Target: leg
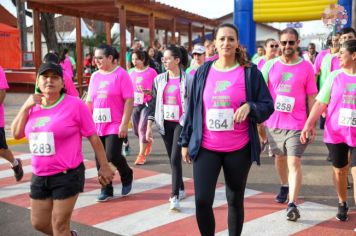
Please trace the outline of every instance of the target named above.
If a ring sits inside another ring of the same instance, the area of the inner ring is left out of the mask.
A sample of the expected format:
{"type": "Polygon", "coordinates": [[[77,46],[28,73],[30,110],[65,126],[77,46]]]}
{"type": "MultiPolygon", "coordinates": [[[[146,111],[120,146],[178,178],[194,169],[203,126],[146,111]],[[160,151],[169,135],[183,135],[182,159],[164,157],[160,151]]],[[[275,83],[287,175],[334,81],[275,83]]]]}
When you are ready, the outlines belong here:
{"type": "Polygon", "coordinates": [[[251,153],[250,145],[249,142],[246,146],[239,150],[229,153],[224,157],[223,161],[223,165],[224,173],[226,184],[226,194],[228,205],[228,217],[229,235],[240,235],[242,231],[244,219],[244,196],[247,179],[248,175],[251,165],[250,153],[251,153]]]}
{"type": "Polygon", "coordinates": [[[356,205],[356,148],[351,148],[350,153],[351,153],[350,157],[351,155],[351,167],[352,167],[351,169],[353,180],[354,198],[355,203],[356,205]]]}
{"type": "Polygon", "coordinates": [[[107,154],[108,161],[113,163],[116,168],[117,168],[121,178],[122,183],[123,187],[131,184],[133,180],[133,172],[132,170],[129,166],[127,162],[125,157],[121,154],[123,139],[121,139],[116,135],[110,135],[106,137],[105,144],[106,156],[107,154]]]}
{"type": "Polygon", "coordinates": [[[339,203],[342,203],[347,201],[347,182],[348,170],[349,168],[347,164],[345,167],[339,168],[333,167],[333,170],[334,182],[337,194],[339,199],[339,203]]]}
{"type": "Polygon", "coordinates": [[[165,147],[169,158],[171,157],[172,147],[173,141],[173,137],[175,126],[175,122],[169,122],[165,121],[164,124],[165,134],[163,135],[161,135],[164,142],[165,147]]]}
{"type": "Polygon", "coordinates": [[[12,164],[15,160],[15,159],[12,153],[9,149],[0,149],[0,156],[7,160],[8,161],[12,164]]]}
{"type": "Polygon", "coordinates": [[[288,166],[289,172],[288,176],[289,188],[289,202],[296,202],[298,197],[302,181],[301,161],[301,157],[292,156],[288,156],[288,166]]]}
{"type": "Polygon", "coordinates": [[[31,223],[34,229],[35,229],[47,235],[53,235],[52,226],[52,218],[53,200],[49,198],[48,199],[40,200],[31,199],[30,204],[31,202],[31,223]]]}
{"type": "Polygon", "coordinates": [[[215,222],[214,215],[212,207],[215,195],[215,188],[222,164],[221,160],[218,153],[201,148],[196,159],[194,160],[193,165],[193,170],[195,194],[196,214],[197,221],[198,225],[201,235],[206,236],[213,236],[215,233],[215,222]]]}
{"type": "Polygon", "coordinates": [[[70,235],[70,221],[71,217],[74,207],[75,204],[79,194],[75,195],[75,196],[61,200],[54,200],[53,203],[52,221],[53,229],[54,236],[69,235],[70,235]]]}
{"type": "Polygon", "coordinates": [[[172,197],[175,196],[179,196],[179,191],[180,189],[184,189],[182,175],[182,163],[181,148],[178,144],[179,136],[181,132],[182,128],[177,122],[176,128],[174,130],[172,147],[171,156],[170,161],[171,159],[172,175],[172,197]]]}
{"type": "Polygon", "coordinates": [[[143,108],[140,113],[140,116],[138,126],[138,131],[140,146],[140,150],[139,155],[145,155],[148,142],[147,142],[146,138],[146,134],[148,118],[148,110],[147,108],[143,108]]]}
{"type": "Polygon", "coordinates": [[[281,185],[288,185],[288,167],[287,160],[286,156],[282,155],[276,155],[275,160],[275,168],[279,177],[281,185]]]}

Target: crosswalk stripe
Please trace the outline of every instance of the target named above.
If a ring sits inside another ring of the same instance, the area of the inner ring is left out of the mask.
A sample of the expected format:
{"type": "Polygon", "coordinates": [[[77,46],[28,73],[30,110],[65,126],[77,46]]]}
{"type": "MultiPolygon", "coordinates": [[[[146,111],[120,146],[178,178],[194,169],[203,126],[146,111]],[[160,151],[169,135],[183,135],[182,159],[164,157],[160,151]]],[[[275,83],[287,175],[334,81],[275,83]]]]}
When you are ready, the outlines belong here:
{"type": "MultiPolygon", "coordinates": [[[[161,205],[141,211],[122,217],[115,219],[110,220],[100,224],[95,225],[95,227],[114,233],[117,233],[125,235],[133,235],[138,234],[143,232],[160,226],[166,224],[194,215],[195,209],[194,196],[192,196],[187,198],[180,202],[181,208],[181,212],[177,213],[168,211],[169,207],[169,203],[161,205]]],[[[225,194],[225,187],[220,187],[216,189],[214,207],[222,205],[226,203],[225,194]]],[[[258,191],[250,190],[246,190],[246,196],[254,195],[258,193],[258,191]]]]}
{"type": "MultiPolygon", "coordinates": [[[[194,185],[192,179],[185,178],[184,181],[187,198],[180,202],[182,212],[170,212],[168,199],[171,191],[171,175],[138,168],[134,168],[134,179],[132,191],[128,197],[120,197],[122,187],[119,174],[114,179],[115,198],[107,203],[99,203],[95,201],[101,187],[97,180],[97,171],[94,160],[86,160],[86,176],[84,192],[79,195],[71,220],[77,222],[122,235],[138,235],[142,236],[165,235],[169,236],[178,235],[186,235],[195,236],[200,234],[195,218],[194,185]]],[[[245,207],[245,220],[242,235],[301,235],[351,235],[356,222],[356,212],[349,212],[349,222],[339,222],[334,219],[338,208],[311,202],[300,202],[298,206],[302,217],[296,222],[286,221],[286,204],[279,204],[274,202],[274,194],[246,189],[244,203],[245,207]]],[[[20,154],[15,157],[23,159],[23,166],[25,174],[22,182],[16,183],[13,176],[13,172],[4,160],[0,160],[0,201],[26,208],[30,205],[29,191],[31,174],[31,165],[30,161],[31,155],[27,154],[20,154]]],[[[219,183],[216,188],[215,199],[213,207],[216,221],[216,235],[221,236],[228,235],[227,216],[228,212],[225,194],[225,186],[219,183]]]]}
{"type": "MultiPolygon", "coordinates": [[[[267,235],[273,233],[274,236],[281,236],[293,234],[322,222],[331,218],[335,215],[336,211],[335,207],[326,206],[321,204],[309,202],[304,202],[298,206],[301,214],[301,218],[296,222],[286,221],[286,209],[269,214],[244,224],[242,235],[267,235]]],[[[227,230],[220,232],[215,236],[223,236],[228,235],[228,231],[227,230]]]]}
{"type": "MultiPolygon", "coordinates": [[[[139,179],[133,182],[133,186],[132,191],[130,194],[135,194],[153,189],[168,185],[171,183],[171,176],[167,174],[157,174],[159,175],[150,176],[145,178],[139,179]]],[[[100,192],[100,189],[95,189],[95,190],[87,192],[85,192],[79,195],[78,199],[75,206],[75,209],[77,209],[85,207],[92,205],[97,204],[96,199],[96,198],[100,192]]],[[[117,185],[113,185],[115,191],[116,189],[121,190],[122,188],[122,184],[115,184],[117,185]]],[[[116,193],[114,197],[119,197],[116,193]]]]}
{"type": "MultiPolygon", "coordinates": [[[[19,159],[24,160],[31,159],[32,155],[30,154],[26,153],[24,154],[16,155],[15,158],[21,158],[19,159]]],[[[0,160],[0,165],[3,164],[7,164],[10,163],[6,160],[2,158],[0,160]]]]}

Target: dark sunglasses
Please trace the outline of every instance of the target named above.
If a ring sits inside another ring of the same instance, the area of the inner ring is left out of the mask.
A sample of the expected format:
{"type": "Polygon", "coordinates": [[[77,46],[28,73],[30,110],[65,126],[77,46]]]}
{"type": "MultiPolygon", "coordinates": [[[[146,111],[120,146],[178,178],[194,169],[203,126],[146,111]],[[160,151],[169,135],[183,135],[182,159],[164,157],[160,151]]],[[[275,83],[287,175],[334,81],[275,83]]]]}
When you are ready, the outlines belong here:
{"type": "Polygon", "coordinates": [[[270,48],[278,48],[280,46],[277,44],[275,45],[270,45],[270,48]]]}
{"type": "Polygon", "coordinates": [[[280,42],[282,46],[286,46],[287,44],[287,42],[290,46],[294,46],[296,42],[297,41],[280,41],[280,42]]]}

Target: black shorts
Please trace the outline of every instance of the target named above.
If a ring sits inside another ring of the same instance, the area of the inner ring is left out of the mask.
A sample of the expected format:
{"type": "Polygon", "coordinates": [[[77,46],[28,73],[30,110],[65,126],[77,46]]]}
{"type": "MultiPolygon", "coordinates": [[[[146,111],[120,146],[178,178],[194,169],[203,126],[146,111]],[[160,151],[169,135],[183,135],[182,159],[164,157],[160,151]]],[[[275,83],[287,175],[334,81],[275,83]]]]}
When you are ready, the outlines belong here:
{"type": "Polygon", "coordinates": [[[0,149],[8,149],[7,143],[6,140],[5,132],[4,127],[1,127],[0,130],[0,149]]]}
{"type": "Polygon", "coordinates": [[[85,176],[85,167],[82,162],[79,166],[74,169],[67,170],[66,173],[62,172],[54,175],[48,176],[39,176],[32,174],[31,184],[30,189],[30,198],[38,200],[42,200],[50,198],[56,200],[65,199],[74,196],[80,192],[83,192],[84,188],[85,176]]]}
{"type": "Polygon", "coordinates": [[[348,146],[347,144],[343,143],[336,144],[326,143],[326,145],[329,151],[333,166],[337,168],[341,168],[346,166],[348,164],[348,160],[349,150],[351,153],[351,163],[352,167],[356,166],[356,148],[348,146]]]}

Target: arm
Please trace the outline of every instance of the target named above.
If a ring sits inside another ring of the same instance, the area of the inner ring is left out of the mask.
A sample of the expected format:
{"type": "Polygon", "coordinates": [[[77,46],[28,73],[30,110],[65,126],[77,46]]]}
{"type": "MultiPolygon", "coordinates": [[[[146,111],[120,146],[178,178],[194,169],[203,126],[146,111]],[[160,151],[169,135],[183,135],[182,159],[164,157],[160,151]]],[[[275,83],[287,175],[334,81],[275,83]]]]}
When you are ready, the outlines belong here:
{"type": "Polygon", "coordinates": [[[260,71],[253,67],[251,73],[251,78],[252,96],[253,100],[247,102],[249,106],[250,111],[249,112],[249,117],[255,120],[256,123],[261,123],[268,119],[270,115],[274,112],[274,104],[266,83],[260,71]]]}
{"type": "Polygon", "coordinates": [[[100,183],[104,185],[108,184],[112,181],[114,174],[115,176],[115,170],[111,169],[106,157],[105,151],[102,143],[98,136],[94,134],[88,137],[88,138],[93,149],[95,153],[96,158],[99,163],[100,167],[98,174],[99,179],[100,183]]]}
{"type": "Polygon", "coordinates": [[[29,97],[23,105],[13,121],[11,125],[11,129],[12,135],[15,139],[19,139],[25,137],[25,131],[24,133],[26,123],[27,123],[28,118],[30,109],[37,104],[41,104],[43,95],[41,94],[34,94],[29,96],[29,97]]]}
{"type": "Polygon", "coordinates": [[[327,108],[327,104],[317,101],[316,101],[313,106],[310,112],[307,120],[302,131],[300,136],[300,140],[303,144],[308,142],[310,140],[308,139],[314,140],[315,136],[315,124],[317,120],[320,116],[326,109],[327,108]]]}
{"type": "Polygon", "coordinates": [[[6,91],[3,89],[1,89],[0,92],[0,104],[3,104],[4,100],[6,96],[6,91]]]}
{"type": "Polygon", "coordinates": [[[121,123],[119,129],[119,136],[120,138],[124,138],[127,137],[128,131],[128,123],[129,123],[133,108],[133,103],[134,99],[133,98],[125,99],[124,112],[121,123]]]}
{"type": "Polygon", "coordinates": [[[316,101],[315,99],[316,95],[317,94],[311,94],[313,95],[309,95],[307,96],[307,100],[308,104],[307,102],[309,112],[310,114],[311,109],[312,111],[313,106],[316,101]]]}

